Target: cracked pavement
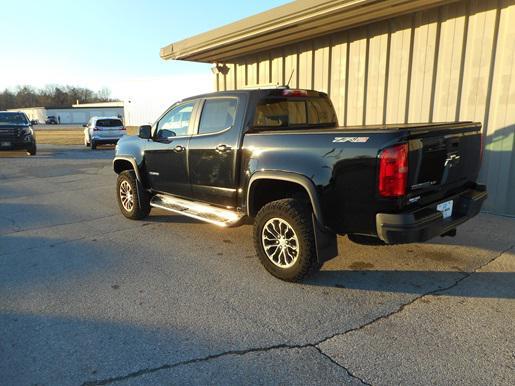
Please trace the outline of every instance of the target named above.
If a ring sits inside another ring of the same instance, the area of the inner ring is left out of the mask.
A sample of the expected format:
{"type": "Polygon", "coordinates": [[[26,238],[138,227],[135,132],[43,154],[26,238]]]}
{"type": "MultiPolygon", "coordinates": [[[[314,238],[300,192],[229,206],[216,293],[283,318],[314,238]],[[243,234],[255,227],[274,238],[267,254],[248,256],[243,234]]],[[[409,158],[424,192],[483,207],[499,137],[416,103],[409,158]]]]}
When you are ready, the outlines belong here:
{"type": "Polygon", "coordinates": [[[250,225],[227,230],[157,210],[142,222],[127,221],[119,214],[114,195],[115,174],[111,171],[112,147],[93,152],[78,146],[42,145],[36,158],[0,152],[0,330],[0,379],[7,384],[68,384],[72,385],[137,384],[405,384],[514,384],[515,369],[515,219],[482,214],[459,228],[457,238],[438,238],[427,243],[398,246],[359,245],[345,237],[339,238],[340,256],[325,265],[320,273],[301,284],[284,283],[268,275],[254,256],[250,225]]]}

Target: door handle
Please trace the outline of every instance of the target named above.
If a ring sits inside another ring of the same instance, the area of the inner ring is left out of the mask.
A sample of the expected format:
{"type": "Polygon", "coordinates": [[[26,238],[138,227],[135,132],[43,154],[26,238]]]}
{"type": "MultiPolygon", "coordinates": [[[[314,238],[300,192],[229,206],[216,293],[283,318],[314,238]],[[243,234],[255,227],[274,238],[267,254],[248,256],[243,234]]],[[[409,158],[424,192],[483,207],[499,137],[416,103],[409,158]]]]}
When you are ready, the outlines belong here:
{"type": "Polygon", "coordinates": [[[177,145],[176,147],[175,145],[174,151],[178,153],[179,152],[183,152],[185,149],[185,147],[181,145],[177,145]]]}
{"type": "Polygon", "coordinates": [[[223,144],[216,146],[216,151],[220,153],[223,153],[231,150],[231,147],[224,144],[223,144]]]}

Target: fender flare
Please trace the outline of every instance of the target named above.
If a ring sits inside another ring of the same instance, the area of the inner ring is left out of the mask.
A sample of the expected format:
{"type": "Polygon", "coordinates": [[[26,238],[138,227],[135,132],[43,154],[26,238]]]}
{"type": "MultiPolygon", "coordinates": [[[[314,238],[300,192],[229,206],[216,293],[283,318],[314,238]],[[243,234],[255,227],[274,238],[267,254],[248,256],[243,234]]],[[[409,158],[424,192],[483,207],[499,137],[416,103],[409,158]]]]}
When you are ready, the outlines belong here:
{"type": "Polygon", "coordinates": [[[140,174],[139,169],[137,166],[137,163],[134,157],[130,156],[116,156],[113,160],[113,170],[115,164],[117,160],[123,161],[127,161],[131,163],[136,176],[136,187],[138,191],[138,202],[140,206],[141,204],[141,194],[144,190],[140,174]]]}
{"type": "Polygon", "coordinates": [[[259,180],[266,179],[285,181],[295,183],[303,187],[308,194],[313,210],[314,215],[316,219],[320,224],[324,224],[322,212],[315,187],[313,183],[310,179],[303,175],[296,173],[280,171],[258,171],[253,174],[250,179],[248,184],[246,202],[247,206],[246,210],[248,215],[250,216],[250,195],[253,183],[259,180]]]}
{"type": "Polygon", "coordinates": [[[142,183],[142,181],[139,169],[135,158],[131,156],[128,156],[123,155],[119,156],[116,156],[113,160],[113,171],[115,168],[115,164],[117,160],[127,161],[131,163],[133,167],[137,179],[139,183],[142,183]]]}

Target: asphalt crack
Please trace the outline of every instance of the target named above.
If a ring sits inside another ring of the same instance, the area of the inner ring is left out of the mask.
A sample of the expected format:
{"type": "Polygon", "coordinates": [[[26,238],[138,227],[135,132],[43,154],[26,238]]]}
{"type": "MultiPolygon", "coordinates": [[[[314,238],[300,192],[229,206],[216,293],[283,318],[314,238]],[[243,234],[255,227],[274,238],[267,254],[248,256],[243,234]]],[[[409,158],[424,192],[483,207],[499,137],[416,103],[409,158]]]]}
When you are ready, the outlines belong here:
{"type": "Polygon", "coordinates": [[[447,287],[439,288],[429,291],[414,298],[410,301],[401,305],[398,309],[389,313],[378,317],[358,327],[352,328],[340,333],[333,334],[332,336],[325,338],[316,344],[317,348],[323,354],[323,350],[318,346],[336,337],[346,335],[350,333],[362,330],[374,324],[383,320],[386,320],[402,312],[407,308],[416,302],[428,296],[436,295],[450,290],[454,288],[471,276],[495,261],[506,253],[513,249],[515,245],[511,245],[500,252],[486,262],[480,265],[470,272],[461,272],[463,275],[447,287]]]}
{"type": "Polygon", "coordinates": [[[127,380],[165,370],[169,370],[177,367],[209,361],[227,356],[242,356],[253,353],[258,353],[284,349],[288,350],[293,349],[300,349],[313,348],[325,357],[329,359],[332,363],[345,370],[349,376],[361,382],[365,385],[370,385],[359,378],[352,375],[353,374],[340,364],[336,363],[333,359],[320,351],[315,344],[294,345],[282,344],[267,347],[246,349],[242,350],[231,350],[220,353],[178,362],[171,364],[165,364],[158,367],[142,369],[125,375],[98,380],[84,382],[81,386],[99,386],[127,380]]]}
{"type": "Polygon", "coordinates": [[[318,345],[314,345],[316,346],[313,346],[318,352],[336,366],[343,369],[348,375],[350,377],[358,381],[364,385],[371,386],[373,385],[367,382],[363,379],[354,374],[347,368],[333,359],[331,356],[322,351],[323,350],[318,347],[318,345]]]}
{"type": "Polygon", "coordinates": [[[324,352],[319,346],[324,343],[336,337],[341,336],[364,329],[376,323],[389,318],[402,312],[408,307],[418,301],[427,296],[435,295],[452,289],[471,276],[492,263],[506,253],[513,249],[515,245],[511,245],[500,252],[486,262],[480,265],[470,272],[461,272],[462,276],[446,287],[435,289],[422,294],[403,304],[393,311],[375,318],[368,322],[359,326],[332,335],[322,339],[314,343],[309,343],[301,345],[295,345],[281,344],[265,347],[236,350],[231,350],[203,357],[186,360],[170,364],[165,364],[158,367],[148,368],[142,369],[125,375],[97,380],[87,381],[82,384],[82,386],[93,386],[106,385],[117,382],[135,378],[145,375],[186,365],[205,362],[223,357],[232,355],[239,356],[255,353],[284,349],[300,349],[313,348],[332,363],[342,369],[352,378],[364,385],[372,386],[367,381],[353,373],[343,365],[324,352]]]}

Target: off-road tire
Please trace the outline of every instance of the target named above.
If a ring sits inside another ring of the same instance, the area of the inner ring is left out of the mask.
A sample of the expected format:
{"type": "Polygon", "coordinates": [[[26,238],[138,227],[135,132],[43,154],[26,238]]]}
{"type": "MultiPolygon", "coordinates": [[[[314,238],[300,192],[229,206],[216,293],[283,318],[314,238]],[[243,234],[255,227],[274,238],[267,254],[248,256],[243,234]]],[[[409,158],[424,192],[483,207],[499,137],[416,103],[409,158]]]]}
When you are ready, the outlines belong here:
{"type": "Polygon", "coordinates": [[[150,203],[150,195],[143,189],[138,189],[138,183],[135,172],[132,170],[127,170],[122,172],[118,175],[116,191],[117,202],[122,213],[126,218],[137,220],[147,217],[151,210],[150,203]],[[133,203],[132,208],[127,209],[122,202],[121,186],[125,181],[130,187],[133,198],[133,203]]]}
{"type": "Polygon", "coordinates": [[[262,264],[269,273],[278,278],[285,281],[294,282],[298,281],[317,271],[320,267],[317,260],[312,218],[312,211],[309,205],[301,200],[289,199],[283,199],[268,203],[260,210],[255,219],[254,226],[254,244],[256,252],[262,264]],[[268,221],[275,218],[280,219],[286,222],[293,230],[298,240],[298,246],[299,250],[296,260],[292,266],[286,268],[280,267],[272,262],[266,253],[263,244],[263,229],[268,221]]]}
{"type": "Polygon", "coordinates": [[[27,150],[27,154],[31,156],[32,156],[36,155],[37,151],[37,148],[35,144],[28,149],[27,150]]]}

